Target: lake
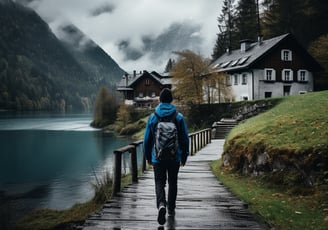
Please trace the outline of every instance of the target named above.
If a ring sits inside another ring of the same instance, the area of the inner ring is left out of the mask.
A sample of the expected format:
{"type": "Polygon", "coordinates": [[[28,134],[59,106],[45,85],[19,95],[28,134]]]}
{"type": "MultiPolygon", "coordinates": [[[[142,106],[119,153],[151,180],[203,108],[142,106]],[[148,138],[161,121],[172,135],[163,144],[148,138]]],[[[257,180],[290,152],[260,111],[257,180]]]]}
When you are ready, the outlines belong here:
{"type": "MultiPolygon", "coordinates": [[[[120,138],[89,127],[92,118],[91,114],[49,114],[45,113],[29,114],[13,114],[0,112],[0,198],[1,204],[0,215],[15,212],[14,216],[20,216],[29,212],[33,209],[47,208],[60,210],[69,208],[76,203],[82,203],[91,199],[94,195],[92,184],[107,171],[112,172],[113,164],[113,151],[133,141],[127,138],[120,138]]],[[[138,166],[141,161],[141,151],[138,151],[138,166]]],[[[126,158],[127,165],[130,162],[126,158]]]]}

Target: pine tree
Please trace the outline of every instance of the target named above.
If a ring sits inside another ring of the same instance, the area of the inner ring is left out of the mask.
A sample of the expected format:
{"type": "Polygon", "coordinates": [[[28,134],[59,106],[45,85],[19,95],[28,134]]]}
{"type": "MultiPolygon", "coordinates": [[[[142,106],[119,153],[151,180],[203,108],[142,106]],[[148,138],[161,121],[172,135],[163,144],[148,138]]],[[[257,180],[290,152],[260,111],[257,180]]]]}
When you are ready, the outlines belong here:
{"type": "Polygon", "coordinates": [[[290,1],[282,0],[264,0],[262,4],[264,9],[262,17],[263,27],[263,32],[264,36],[269,38],[281,35],[286,33],[290,33],[294,34],[299,41],[305,46],[309,41],[308,37],[310,33],[309,32],[313,26],[311,23],[311,19],[308,15],[312,12],[307,10],[312,4],[309,3],[312,1],[288,0],[290,1]]]}
{"type": "Polygon", "coordinates": [[[236,21],[236,25],[238,32],[239,36],[239,40],[248,39],[256,40],[256,38],[258,34],[257,13],[257,9],[255,0],[240,0],[237,7],[236,21]]]}
{"type": "Polygon", "coordinates": [[[168,61],[168,62],[165,68],[164,72],[167,73],[171,71],[175,63],[175,61],[170,58],[168,61]]]}
{"type": "Polygon", "coordinates": [[[236,48],[235,33],[236,29],[235,25],[234,16],[235,9],[233,3],[234,5],[234,0],[224,0],[222,11],[221,15],[217,18],[219,31],[217,35],[217,39],[213,50],[212,59],[214,60],[221,56],[228,49],[232,50],[230,49],[236,48]]]}

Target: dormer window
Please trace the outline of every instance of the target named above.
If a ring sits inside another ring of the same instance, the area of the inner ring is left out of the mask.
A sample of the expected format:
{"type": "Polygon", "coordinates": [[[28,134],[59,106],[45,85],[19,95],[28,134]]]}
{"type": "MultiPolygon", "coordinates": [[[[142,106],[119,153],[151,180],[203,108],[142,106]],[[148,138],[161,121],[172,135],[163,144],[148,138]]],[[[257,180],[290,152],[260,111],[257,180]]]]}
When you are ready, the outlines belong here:
{"type": "Polygon", "coordinates": [[[230,63],[232,61],[228,61],[226,62],[222,64],[221,63],[221,68],[223,68],[227,67],[230,63]]]}
{"type": "Polygon", "coordinates": [[[231,67],[232,66],[238,65],[236,64],[238,63],[240,59],[238,59],[234,61],[231,63],[231,67]]]}
{"type": "Polygon", "coordinates": [[[244,57],[240,59],[239,58],[238,65],[242,65],[248,60],[250,56],[245,56],[247,57],[244,57]]]}
{"type": "Polygon", "coordinates": [[[301,82],[307,82],[308,80],[308,71],[306,70],[298,70],[297,74],[298,76],[298,81],[301,82]]]}
{"type": "Polygon", "coordinates": [[[267,68],[263,70],[265,71],[264,74],[264,80],[267,81],[275,81],[276,79],[276,73],[274,69],[270,68],[267,68]]]}
{"type": "Polygon", "coordinates": [[[281,49],[281,60],[284,61],[292,61],[292,51],[287,49],[283,49],[282,51],[281,49]]]}
{"type": "Polygon", "coordinates": [[[285,81],[293,81],[293,71],[290,69],[283,69],[282,74],[282,80],[285,81]]]}

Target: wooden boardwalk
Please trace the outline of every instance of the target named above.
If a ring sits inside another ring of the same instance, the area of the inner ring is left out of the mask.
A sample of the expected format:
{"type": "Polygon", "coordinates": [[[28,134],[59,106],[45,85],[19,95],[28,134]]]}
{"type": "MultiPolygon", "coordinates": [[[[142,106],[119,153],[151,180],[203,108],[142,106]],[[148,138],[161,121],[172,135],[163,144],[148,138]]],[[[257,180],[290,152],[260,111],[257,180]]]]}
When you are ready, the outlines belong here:
{"type": "Polygon", "coordinates": [[[212,173],[209,166],[210,161],[218,159],[222,152],[224,140],[212,140],[212,142],[198,152],[195,156],[189,157],[186,166],[180,169],[178,184],[178,192],[176,212],[175,218],[167,218],[167,223],[163,226],[159,226],[157,222],[157,212],[155,198],[155,191],[153,175],[153,171],[149,170],[140,178],[138,183],[130,185],[122,190],[122,192],[104,205],[103,209],[86,220],[83,229],[89,230],[108,229],[224,229],[228,230],[247,229],[267,229],[265,225],[257,221],[255,217],[248,211],[247,205],[232,195],[215,177],[212,173]]]}

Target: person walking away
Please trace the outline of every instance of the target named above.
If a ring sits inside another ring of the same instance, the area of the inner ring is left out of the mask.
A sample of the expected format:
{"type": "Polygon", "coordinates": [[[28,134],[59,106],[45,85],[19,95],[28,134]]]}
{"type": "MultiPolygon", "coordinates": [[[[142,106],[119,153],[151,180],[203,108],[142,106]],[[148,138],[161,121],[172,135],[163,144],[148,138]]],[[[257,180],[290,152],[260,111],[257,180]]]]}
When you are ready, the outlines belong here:
{"type": "Polygon", "coordinates": [[[178,174],[180,166],[184,166],[187,160],[189,153],[189,138],[186,124],[183,115],[176,110],[176,106],[172,104],[173,98],[171,90],[165,87],[161,92],[159,97],[160,101],[159,105],[155,108],[155,112],[149,116],[144,136],[143,147],[145,156],[148,164],[153,166],[155,181],[156,203],[158,211],[158,215],[157,220],[160,225],[164,225],[166,221],[166,211],[168,212],[168,216],[175,217],[176,200],[178,188],[177,184],[178,180],[178,174]],[[166,201],[165,189],[166,181],[168,181],[168,196],[166,201]]]}

